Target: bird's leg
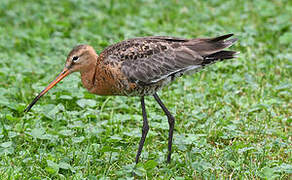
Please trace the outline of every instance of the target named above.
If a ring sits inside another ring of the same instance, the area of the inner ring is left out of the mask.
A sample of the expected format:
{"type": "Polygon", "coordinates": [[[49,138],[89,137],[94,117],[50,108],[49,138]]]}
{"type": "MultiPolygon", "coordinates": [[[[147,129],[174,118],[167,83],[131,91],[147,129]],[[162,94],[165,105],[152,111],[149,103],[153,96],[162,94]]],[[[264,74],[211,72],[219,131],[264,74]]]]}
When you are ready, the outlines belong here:
{"type": "Polygon", "coordinates": [[[168,151],[167,162],[170,163],[171,157],[172,147],[173,133],[174,129],[175,119],[171,114],[164,104],[163,103],[157,94],[156,92],[154,95],[153,95],[155,99],[163,110],[166,115],[168,119],[169,126],[169,130],[168,145],[168,151]]]}
{"type": "Polygon", "coordinates": [[[141,104],[142,112],[143,120],[142,135],[140,140],[139,145],[138,151],[136,157],[136,164],[138,163],[140,155],[141,155],[141,152],[143,148],[146,137],[149,130],[149,127],[147,117],[146,109],[145,107],[144,96],[142,96],[141,99],[141,104]]]}

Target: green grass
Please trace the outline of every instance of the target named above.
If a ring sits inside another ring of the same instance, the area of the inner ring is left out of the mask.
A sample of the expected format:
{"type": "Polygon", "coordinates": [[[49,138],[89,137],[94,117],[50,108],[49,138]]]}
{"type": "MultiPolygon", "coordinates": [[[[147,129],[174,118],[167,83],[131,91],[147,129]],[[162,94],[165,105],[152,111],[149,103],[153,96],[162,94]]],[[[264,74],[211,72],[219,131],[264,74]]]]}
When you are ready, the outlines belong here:
{"type": "Polygon", "coordinates": [[[289,179],[292,175],[291,141],[292,94],[292,51],[292,1],[286,0],[262,1],[236,0],[232,1],[214,0],[202,1],[180,0],[161,1],[155,0],[145,1],[104,1],[88,0],[52,1],[30,0],[23,1],[13,0],[1,0],[0,6],[0,179],[116,179],[133,178],[132,174],[134,170],[138,179],[289,179]],[[53,89],[36,104],[30,113],[22,113],[25,107],[62,69],[68,52],[77,44],[86,43],[92,45],[99,52],[108,45],[131,37],[154,35],[169,35],[190,38],[222,35],[234,32],[239,39],[236,45],[230,48],[241,52],[240,58],[215,64],[205,70],[190,76],[184,76],[165,88],[159,94],[166,105],[176,118],[172,163],[166,164],[168,126],[167,119],[152,97],[146,97],[147,110],[150,123],[150,131],[143,150],[140,163],[135,167],[134,160],[140,136],[142,123],[139,97],[103,97],[90,94],[82,86],[78,73],[73,74],[53,89]]]}

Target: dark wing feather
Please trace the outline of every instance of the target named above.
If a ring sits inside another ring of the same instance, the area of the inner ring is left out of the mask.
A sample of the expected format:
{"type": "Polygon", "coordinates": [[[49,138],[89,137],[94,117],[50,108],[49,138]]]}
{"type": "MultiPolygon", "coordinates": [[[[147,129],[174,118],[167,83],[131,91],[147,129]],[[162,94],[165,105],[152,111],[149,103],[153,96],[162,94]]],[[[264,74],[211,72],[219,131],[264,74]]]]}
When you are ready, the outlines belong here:
{"type": "Polygon", "coordinates": [[[136,82],[141,82],[144,84],[148,84],[153,83],[165,78],[170,75],[177,72],[186,70],[192,66],[196,66],[202,62],[203,58],[193,51],[183,46],[176,48],[172,48],[170,44],[163,42],[156,42],[147,44],[149,47],[151,53],[145,55],[141,52],[134,48],[134,53],[137,53],[138,58],[133,58],[126,60],[122,62],[121,70],[131,81],[136,82]]]}
{"type": "Polygon", "coordinates": [[[218,60],[220,53],[213,55],[217,52],[229,46],[236,41],[236,39],[230,40],[224,40],[232,35],[226,35],[221,37],[206,39],[187,39],[163,36],[152,36],[148,37],[131,39],[118,43],[107,48],[103,53],[108,55],[105,61],[112,62],[110,61],[121,62],[121,70],[128,79],[133,82],[140,82],[144,84],[151,84],[177,73],[182,73],[194,69],[199,68],[218,60]],[[212,58],[205,58],[212,54],[213,54],[212,58]]]}
{"type": "MultiPolygon", "coordinates": [[[[165,36],[148,36],[147,39],[162,40],[162,41],[173,42],[185,42],[189,41],[189,39],[181,38],[177,37],[165,36]]],[[[142,38],[144,38],[143,36],[142,38]]]]}

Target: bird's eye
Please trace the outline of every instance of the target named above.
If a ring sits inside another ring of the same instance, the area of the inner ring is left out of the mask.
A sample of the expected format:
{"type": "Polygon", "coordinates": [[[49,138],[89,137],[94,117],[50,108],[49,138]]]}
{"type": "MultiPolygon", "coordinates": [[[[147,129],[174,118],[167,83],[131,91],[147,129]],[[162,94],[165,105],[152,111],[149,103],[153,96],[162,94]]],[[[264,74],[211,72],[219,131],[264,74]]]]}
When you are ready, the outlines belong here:
{"type": "Polygon", "coordinates": [[[78,56],[74,56],[72,59],[73,62],[77,62],[79,59],[79,57],[78,56]]]}

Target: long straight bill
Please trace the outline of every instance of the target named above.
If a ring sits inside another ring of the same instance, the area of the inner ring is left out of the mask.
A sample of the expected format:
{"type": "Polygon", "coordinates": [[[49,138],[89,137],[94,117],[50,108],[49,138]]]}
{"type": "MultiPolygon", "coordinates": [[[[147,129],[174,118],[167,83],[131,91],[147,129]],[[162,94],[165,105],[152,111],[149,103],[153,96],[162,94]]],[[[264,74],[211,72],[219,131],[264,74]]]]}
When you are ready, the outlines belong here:
{"type": "Polygon", "coordinates": [[[56,77],[54,81],[52,81],[43,91],[42,90],[40,94],[39,92],[39,95],[35,97],[33,101],[28,105],[24,111],[24,112],[28,112],[39,99],[47,92],[59,82],[71,72],[66,68],[64,68],[64,70],[56,77]]]}

